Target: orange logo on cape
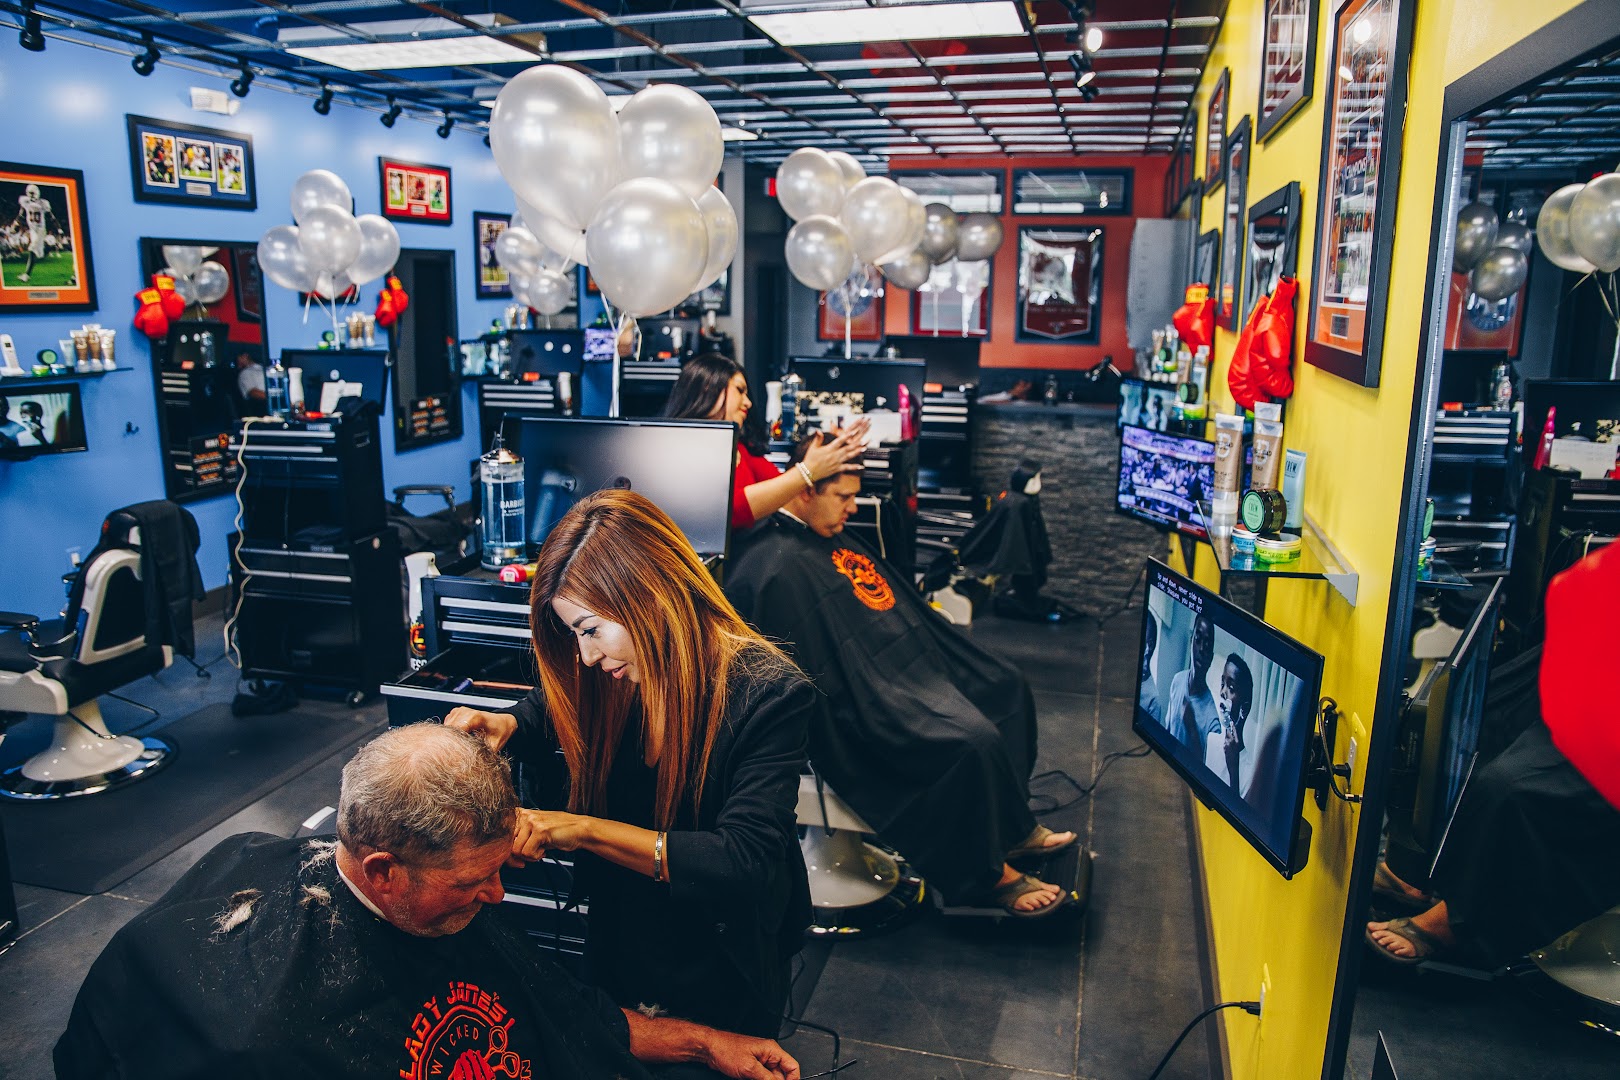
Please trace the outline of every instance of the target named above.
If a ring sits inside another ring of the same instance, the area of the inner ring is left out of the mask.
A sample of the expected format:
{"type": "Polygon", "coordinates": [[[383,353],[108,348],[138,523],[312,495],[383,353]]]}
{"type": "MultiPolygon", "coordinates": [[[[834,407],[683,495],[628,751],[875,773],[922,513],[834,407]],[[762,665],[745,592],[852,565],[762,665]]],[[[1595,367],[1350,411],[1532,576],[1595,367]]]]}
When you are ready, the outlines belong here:
{"type": "Polygon", "coordinates": [[[405,1041],[411,1064],[399,1071],[400,1080],[428,1080],[433,1077],[446,1077],[450,1080],[531,1080],[531,1063],[508,1049],[511,1030],[515,1022],[496,994],[489,993],[470,983],[452,982],[443,1005],[435,998],[425,1002],[411,1024],[411,1034],[405,1041]]]}
{"type": "Polygon", "coordinates": [[[853,583],[855,596],[864,604],[875,611],[887,611],[893,608],[896,602],[894,592],[889,584],[879,573],[870,559],[849,549],[836,549],[831,556],[835,569],[853,583]]]}

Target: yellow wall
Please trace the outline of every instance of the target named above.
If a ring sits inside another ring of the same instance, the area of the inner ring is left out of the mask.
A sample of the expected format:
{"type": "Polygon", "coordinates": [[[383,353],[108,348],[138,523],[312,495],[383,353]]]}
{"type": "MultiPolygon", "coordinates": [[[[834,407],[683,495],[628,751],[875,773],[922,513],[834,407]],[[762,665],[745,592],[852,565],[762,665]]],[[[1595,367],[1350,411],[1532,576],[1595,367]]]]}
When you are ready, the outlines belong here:
{"type": "MultiPolygon", "coordinates": [[[[1352,608],[1323,582],[1276,582],[1269,589],[1267,621],[1325,656],[1323,693],[1336,699],[1342,712],[1337,760],[1344,760],[1349,737],[1356,737],[1364,757],[1376,695],[1423,312],[1444,86],[1576,6],[1575,0],[1404,0],[1416,5],[1395,241],[1379,388],[1366,390],[1299,361],[1307,321],[1327,80],[1335,67],[1331,57],[1334,0],[1319,0],[1314,98],[1266,143],[1252,142],[1247,198],[1251,204],[1295,179],[1301,183],[1300,299],[1294,373],[1298,389],[1287,410],[1286,446],[1307,451],[1306,508],[1361,575],[1358,605],[1352,608]]],[[[1236,1080],[1295,1080],[1320,1075],[1358,810],[1333,800],[1321,814],[1308,796],[1305,815],[1314,830],[1309,865],[1291,881],[1285,881],[1215,814],[1199,808],[1198,822],[1211,914],[1220,1000],[1256,998],[1266,971],[1270,979],[1265,1013],[1259,1020],[1234,1010],[1221,1013],[1236,1080]]],[[[1232,0],[1198,94],[1200,148],[1204,145],[1207,98],[1223,68],[1231,68],[1227,131],[1256,110],[1264,0],[1232,0]]],[[[1223,411],[1233,411],[1224,371],[1237,335],[1218,330],[1212,395],[1223,411]]],[[[1200,232],[1220,227],[1225,187],[1204,202],[1200,232]]],[[[1198,578],[1215,586],[1208,549],[1197,557],[1198,578]]],[[[1360,762],[1351,789],[1362,790],[1360,762]]]]}

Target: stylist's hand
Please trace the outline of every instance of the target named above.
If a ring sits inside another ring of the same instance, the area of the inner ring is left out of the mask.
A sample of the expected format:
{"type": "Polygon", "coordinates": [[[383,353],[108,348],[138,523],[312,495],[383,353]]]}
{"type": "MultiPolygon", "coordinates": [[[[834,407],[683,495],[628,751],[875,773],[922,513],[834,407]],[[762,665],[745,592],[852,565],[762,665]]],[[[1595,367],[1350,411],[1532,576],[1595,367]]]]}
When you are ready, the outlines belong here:
{"type": "Polygon", "coordinates": [[[804,461],[817,482],[837,473],[858,471],[863,467],[860,460],[864,457],[866,437],[871,423],[864,417],[840,430],[830,440],[824,432],[817,444],[806,452],[804,461]]]}
{"type": "Polygon", "coordinates": [[[519,866],[542,859],[549,848],[567,851],[578,850],[588,833],[590,818],[563,812],[518,808],[512,854],[508,862],[511,866],[519,866]]]}
{"type": "Polygon", "coordinates": [[[800,1071],[797,1061],[774,1041],[714,1030],[709,1035],[705,1048],[708,1068],[736,1080],[798,1080],[800,1071]]]}
{"type": "Polygon", "coordinates": [[[493,751],[499,753],[517,729],[516,717],[511,714],[485,712],[465,707],[456,707],[450,711],[443,721],[444,725],[479,737],[493,751]]]}

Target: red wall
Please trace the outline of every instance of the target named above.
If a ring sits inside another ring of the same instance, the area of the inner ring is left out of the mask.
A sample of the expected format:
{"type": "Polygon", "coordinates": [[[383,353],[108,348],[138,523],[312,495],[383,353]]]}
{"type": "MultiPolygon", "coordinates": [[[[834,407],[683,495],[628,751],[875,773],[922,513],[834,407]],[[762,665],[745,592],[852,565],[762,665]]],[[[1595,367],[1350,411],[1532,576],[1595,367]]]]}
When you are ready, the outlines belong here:
{"type": "MultiPolygon", "coordinates": [[[[1137,217],[1164,217],[1163,186],[1168,156],[1136,157],[1123,155],[1010,157],[1004,156],[890,159],[891,176],[918,170],[1003,171],[1004,212],[1001,218],[1006,236],[993,261],[990,336],[981,351],[981,364],[991,367],[1081,369],[1093,367],[1109,354],[1124,368],[1133,354],[1126,336],[1126,295],[1131,242],[1137,217]],[[1016,342],[1017,229],[1021,226],[1062,226],[1082,223],[1104,229],[1104,258],[1100,336],[1098,345],[1031,344],[1016,342]],[[1017,216],[1011,213],[1011,170],[1022,168],[1064,168],[1133,169],[1132,216],[1065,217],[1061,216],[1017,216]]],[[[885,330],[893,335],[911,333],[911,293],[889,286],[885,300],[885,330]]]]}

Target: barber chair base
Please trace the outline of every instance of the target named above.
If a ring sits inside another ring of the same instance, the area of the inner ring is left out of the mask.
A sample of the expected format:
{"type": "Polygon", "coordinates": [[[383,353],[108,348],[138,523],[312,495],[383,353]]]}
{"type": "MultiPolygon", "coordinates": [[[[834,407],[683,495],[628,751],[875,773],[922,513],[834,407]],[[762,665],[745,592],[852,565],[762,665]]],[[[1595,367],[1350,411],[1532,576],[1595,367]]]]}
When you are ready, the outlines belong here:
{"type": "Polygon", "coordinates": [[[898,854],[865,840],[860,833],[849,829],[826,830],[819,826],[809,826],[801,845],[810,882],[814,919],[808,930],[810,937],[845,939],[883,934],[902,926],[921,913],[927,892],[925,883],[898,854]]]}
{"type": "Polygon", "coordinates": [[[0,772],[0,797],[26,801],[56,799],[99,793],[155,773],[175,758],[175,746],[161,739],[111,735],[94,701],[77,707],[78,716],[72,711],[55,719],[52,745],[21,764],[0,772]]]}

